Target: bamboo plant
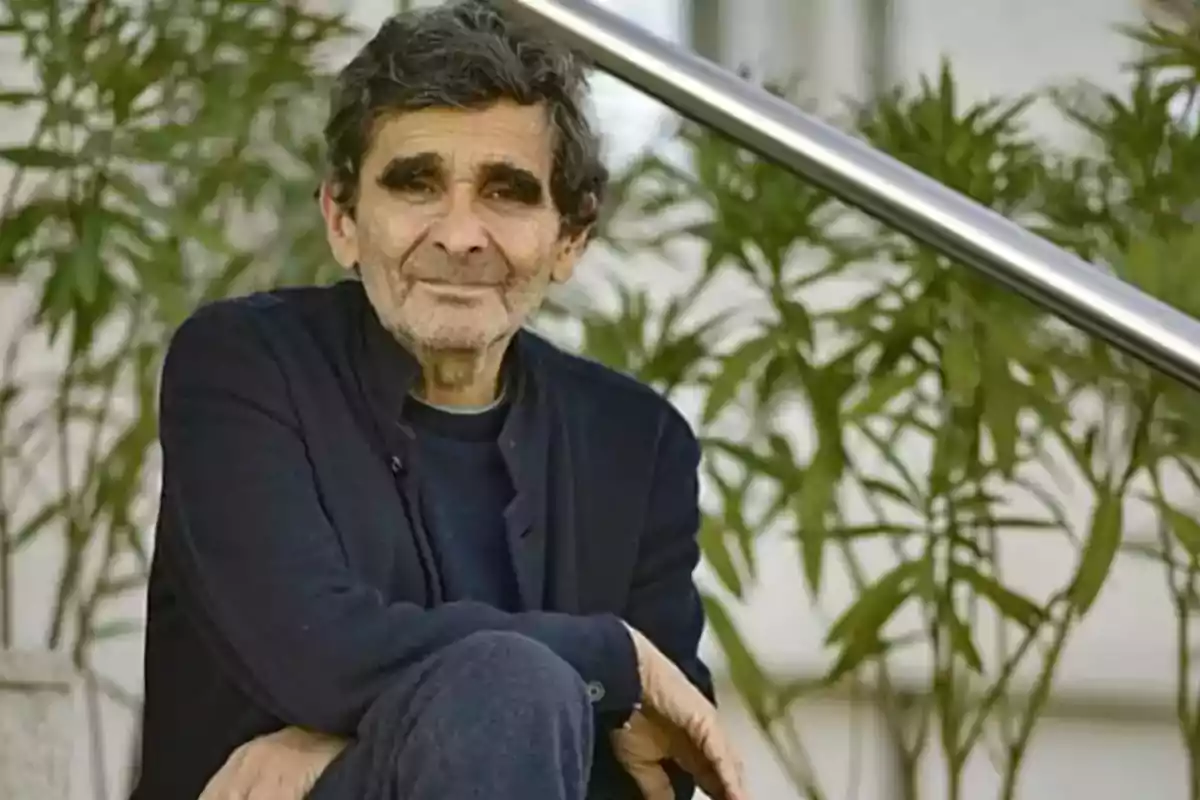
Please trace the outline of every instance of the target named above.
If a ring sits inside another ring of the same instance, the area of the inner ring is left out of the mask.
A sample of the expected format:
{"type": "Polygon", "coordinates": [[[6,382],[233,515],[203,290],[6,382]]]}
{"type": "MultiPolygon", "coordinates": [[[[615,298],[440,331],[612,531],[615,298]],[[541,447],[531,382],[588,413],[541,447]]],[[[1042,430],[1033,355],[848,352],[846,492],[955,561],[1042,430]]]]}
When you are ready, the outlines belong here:
{"type": "MultiPolygon", "coordinates": [[[[665,301],[622,287],[617,311],[582,310],[584,349],[682,399],[699,395],[710,504],[702,538],[703,555],[720,585],[707,599],[709,619],[744,703],[801,797],[829,798],[792,713],[811,694],[845,686],[869,687],[901,752],[899,797],[920,798],[919,765],[930,749],[939,749],[950,798],[960,798],[968,759],[984,752],[997,767],[1003,800],[1015,799],[1034,733],[1045,713],[1066,645],[1089,614],[1118,557],[1143,557],[1161,563],[1178,619],[1177,717],[1190,764],[1190,797],[1200,798],[1200,713],[1190,620],[1200,600],[1200,531],[1194,395],[948,258],[851,210],[816,188],[702,128],[685,123],[678,132],[685,159],[648,152],[621,181],[622,203],[605,231],[610,247],[672,261],[689,276],[690,286],[665,301]],[[820,681],[790,681],[773,675],[741,635],[730,612],[757,582],[759,541],[767,535],[793,540],[806,585],[796,587],[796,615],[827,603],[821,585],[832,557],[845,568],[858,594],[826,628],[831,666],[820,681]],[[1005,543],[1033,530],[1074,543],[1079,560],[1047,597],[1028,597],[1006,571],[1005,543]],[[1126,541],[1131,506],[1154,508],[1154,544],[1126,541]],[[916,649],[930,666],[919,691],[899,684],[894,672],[916,649]],[[1084,488],[1087,518],[1074,518],[1047,475],[1084,488]],[[877,567],[879,549],[892,553],[886,569],[877,567]]],[[[1200,65],[1198,33],[1154,24],[1128,32],[1148,54],[1131,68],[1129,91],[1109,93],[1086,87],[974,104],[961,100],[951,68],[848,112],[844,125],[872,145],[1192,315],[1200,315],[1200,292],[1190,271],[1200,257],[1200,130],[1177,113],[1196,102],[1200,65]],[[1034,138],[1024,115],[1038,99],[1047,99],[1084,134],[1079,149],[1061,153],[1034,138]]]]}

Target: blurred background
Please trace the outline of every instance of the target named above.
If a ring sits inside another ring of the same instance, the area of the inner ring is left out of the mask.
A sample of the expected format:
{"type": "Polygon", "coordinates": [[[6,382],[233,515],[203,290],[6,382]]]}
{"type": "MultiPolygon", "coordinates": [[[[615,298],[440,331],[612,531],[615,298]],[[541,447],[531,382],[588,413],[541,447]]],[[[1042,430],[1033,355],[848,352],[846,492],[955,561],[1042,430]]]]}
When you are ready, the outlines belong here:
{"type": "MultiPolygon", "coordinates": [[[[1200,671],[1191,615],[1200,608],[1200,430],[1195,396],[952,262],[879,225],[603,74],[594,79],[594,107],[617,179],[613,205],[579,279],[537,322],[552,337],[654,384],[686,412],[706,443],[702,580],[711,623],[705,651],[718,676],[722,711],[746,758],[752,795],[761,800],[1200,799],[1200,671]]],[[[170,332],[199,302],[260,287],[335,278],[314,205],[327,79],[390,12],[421,1],[9,0],[0,9],[0,798],[103,800],[128,796],[138,732],[143,586],[157,498],[155,396],[160,358],[170,332]]],[[[1200,308],[1200,4],[1184,0],[605,0],[602,4],[670,41],[695,49],[1195,316],[1200,308]]]]}

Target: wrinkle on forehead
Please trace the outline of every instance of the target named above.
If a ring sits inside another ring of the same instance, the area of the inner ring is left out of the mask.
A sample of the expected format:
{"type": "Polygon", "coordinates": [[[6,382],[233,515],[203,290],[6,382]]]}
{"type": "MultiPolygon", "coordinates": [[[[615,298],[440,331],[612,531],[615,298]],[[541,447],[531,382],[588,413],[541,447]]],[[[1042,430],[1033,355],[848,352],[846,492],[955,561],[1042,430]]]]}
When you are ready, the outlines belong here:
{"type": "Polygon", "coordinates": [[[425,152],[436,152],[444,162],[447,173],[454,181],[471,180],[481,166],[488,163],[506,163],[532,172],[544,181],[548,179],[553,159],[553,135],[544,106],[522,106],[510,101],[500,101],[490,106],[479,109],[432,108],[397,113],[383,117],[377,123],[367,161],[367,171],[377,173],[393,160],[425,152]]]}

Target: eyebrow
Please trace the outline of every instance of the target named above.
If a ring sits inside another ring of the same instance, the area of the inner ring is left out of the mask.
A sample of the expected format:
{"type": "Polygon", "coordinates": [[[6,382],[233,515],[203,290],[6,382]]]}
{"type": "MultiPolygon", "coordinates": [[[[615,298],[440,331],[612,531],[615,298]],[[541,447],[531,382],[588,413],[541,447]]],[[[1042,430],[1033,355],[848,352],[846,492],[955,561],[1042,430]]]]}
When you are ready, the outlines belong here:
{"type": "MultiPolygon", "coordinates": [[[[507,187],[514,199],[523,204],[534,206],[542,204],[544,194],[543,182],[531,171],[506,161],[493,161],[483,164],[478,170],[477,182],[479,186],[490,186],[499,184],[507,187]]],[[[411,155],[392,158],[380,173],[377,182],[385,188],[396,189],[407,187],[421,181],[445,181],[445,160],[437,152],[422,152],[411,155]]]]}
{"type": "Polygon", "coordinates": [[[544,192],[542,182],[534,173],[527,169],[518,167],[506,161],[485,163],[480,170],[480,184],[484,186],[499,184],[506,185],[510,190],[514,199],[524,204],[535,206],[541,204],[544,192]]]}
{"type": "Polygon", "coordinates": [[[377,183],[386,188],[399,188],[409,186],[420,180],[428,180],[441,177],[445,170],[444,160],[439,154],[432,152],[424,152],[411,155],[393,158],[378,175],[377,183]]]}

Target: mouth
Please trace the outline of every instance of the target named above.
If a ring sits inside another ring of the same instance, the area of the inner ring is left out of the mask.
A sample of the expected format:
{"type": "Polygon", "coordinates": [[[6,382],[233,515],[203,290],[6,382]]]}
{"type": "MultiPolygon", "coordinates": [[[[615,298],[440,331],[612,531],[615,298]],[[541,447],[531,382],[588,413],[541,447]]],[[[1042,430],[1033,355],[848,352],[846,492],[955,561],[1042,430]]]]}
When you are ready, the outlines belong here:
{"type": "Polygon", "coordinates": [[[442,281],[426,280],[416,282],[426,291],[440,298],[453,301],[469,301],[479,299],[495,293],[498,287],[492,284],[472,283],[454,283],[442,281]]]}

